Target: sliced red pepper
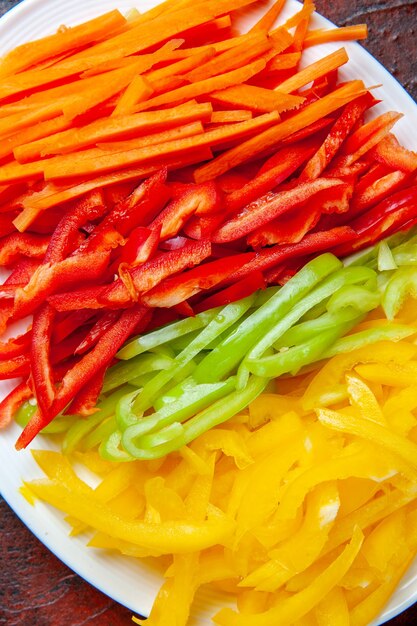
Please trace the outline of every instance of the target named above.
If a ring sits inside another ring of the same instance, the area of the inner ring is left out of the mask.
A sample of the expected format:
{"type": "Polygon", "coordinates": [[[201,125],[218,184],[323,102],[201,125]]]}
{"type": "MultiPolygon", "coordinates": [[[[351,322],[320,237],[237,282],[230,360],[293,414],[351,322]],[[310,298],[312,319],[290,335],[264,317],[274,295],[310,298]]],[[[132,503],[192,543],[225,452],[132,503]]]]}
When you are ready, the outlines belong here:
{"type": "Polygon", "coordinates": [[[103,216],[107,210],[101,190],[94,190],[75,204],[75,206],[68,210],[56,227],[53,233],[47,250],[45,256],[45,262],[57,263],[67,257],[70,252],[72,252],[78,242],[79,229],[88,221],[93,221],[103,216]]]}
{"type": "Polygon", "coordinates": [[[277,266],[291,259],[302,257],[306,255],[332,249],[339,244],[357,239],[358,235],[353,229],[347,226],[343,226],[329,230],[320,232],[309,233],[298,244],[278,245],[269,248],[265,248],[257,252],[254,259],[230,275],[227,279],[227,283],[243,279],[255,271],[263,271],[277,266]]]}
{"type": "Polygon", "coordinates": [[[91,327],[83,327],[73,333],[68,337],[59,343],[51,346],[51,354],[50,358],[55,370],[55,365],[75,356],[75,351],[87,334],[91,327]]]}
{"type": "Polygon", "coordinates": [[[343,143],[351,132],[357,122],[366,110],[376,102],[370,92],[346,105],[329,132],[319,149],[309,161],[300,176],[300,181],[317,179],[319,177],[339,151],[343,143]]]}
{"type": "Polygon", "coordinates": [[[183,301],[185,302],[181,302],[174,306],[175,311],[181,316],[186,317],[194,317],[195,315],[194,309],[191,306],[187,301],[183,301]]]}
{"type": "Polygon", "coordinates": [[[3,237],[0,241],[0,266],[11,266],[24,257],[39,259],[43,258],[47,249],[49,243],[50,237],[45,235],[45,236],[26,233],[16,233],[3,237]]]}
{"type": "Polygon", "coordinates": [[[30,360],[27,354],[14,357],[9,360],[0,361],[0,380],[5,380],[20,377],[27,377],[30,372],[30,360]]]}
{"type": "Polygon", "coordinates": [[[160,228],[151,229],[139,226],[132,231],[121,251],[120,256],[117,260],[117,263],[125,263],[132,266],[144,263],[155,254],[160,238],[160,228]]]}
{"type": "Polygon", "coordinates": [[[119,311],[107,311],[100,317],[89,331],[81,343],[76,347],[74,354],[80,355],[89,350],[92,346],[96,344],[100,337],[104,335],[111,326],[116,322],[120,315],[119,311]]]}
{"type": "Polygon", "coordinates": [[[26,382],[22,382],[14,388],[0,403],[0,429],[4,428],[12,422],[15,414],[22,404],[33,396],[32,391],[26,382]]]}
{"type": "Polygon", "coordinates": [[[393,134],[389,133],[371,151],[371,157],[378,161],[380,163],[394,169],[399,169],[405,172],[414,172],[417,168],[417,153],[409,150],[400,145],[397,139],[393,134]]]}
{"type": "Polygon", "coordinates": [[[9,212],[0,213],[0,237],[5,237],[13,233],[16,233],[16,229],[12,221],[18,216],[18,210],[9,212]]]}
{"type": "Polygon", "coordinates": [[[246,278],[207,297],[194,306],[194,311],[197,313],[217,307],[226,305],[246,297],[258,290],[266,288],[266,282],[262,272],[256,271],[246,278]]]}
{"type": "Polygon", "coordinates": [[[322,213],[322,206],[311,203],[304,207],[296,208],[289,215],[274,221],[255,231],[247,237],[247,241],[250,246],[255,249],[265,246],[276,244],[284,244],[297,243],[302,240],[307,233],[314,228],[318,222],[322,213]]]}
{"type": "Polygon", "coordinates": [[[81,309],[89,309],[93,310],[92,313],[96,313],[95,309],[102,309],[105,305],[98,299],[108,287],[101,285],[98,286],[92,286],[68,292],[51,295],[48,298],[49,303],[59,312],[70,311],[77,311],[81,309]]]}
{"type": "Polygon", "coordinates": [[[148,306],[153,307],[173,307],[181,302],[190,298],[201,291],[210,289],[225,280],[230,273],[235,273],[241,266],[250,262],[254,257],[254,253],[249,252],[243,254],[227,257],[206,263],[173,277],[167,279],[142,296],[141,301],[148,306]]]}
{"type": "Polygon", "coordinates": [[[43,415],[38,411],[33,415],[30,421],[21,434],[15,446],[18,450],[26,447],[42,429],[54,419],[69,403],[84,386],[101,370],[107,367],[123,344],[129,337],[137,325],[148,313],[145,307],[137,305],[123,312],[119,319],[98,342],[92,350],[88,353],[65,374],[57,391],[54,402],[47,414],[43,415]]]}
{"type": "Polygon", "coordinates": [[[403,184],[408,177],[407,173],[397,170],[398,171],[391,172],[383,176],[361,191],[355,190],[352,202],[352,214],[358,215],[389,196],[403,184]]]}
{"type": "MultiPolygon", "coordinates": [[[[210,256],[211,252],[211,247],[210,243],[206,241],[200,242],[189,242],[181,248],[170,252],[166,252],[153,258],[143,265],[135,267],[129,272],[133,288],[138,296],[150,290],[167,277],[193,266],[197,265],[210,256]]],[[[108,287],[99,297],[99,301],[103,303],[103,306],[115,306],[117,307],[129,305],[132,301],[131,295],[125,284],[120,279],[108,287]]]]}
{"type": "Polygon", "coordinates": [[[82,281],[86,282],[101,279],[105,273],[108,265],[109,253],[105,252],[93,252],[87,254],[71,257],[54,264],[43,264],[37,269],[24,289],[18,289],[15,298],[13,315],[15,319],[19,319],[31,313],[49,296],[55,292],[60,291],[64,288],[82,281]]]}
{"type": "Polygon", "coordinates": [[[296,144],[283,148],[271,158],[266,161],[256,177],[240,189],[228,195],[225,201],[225,208],[227,213],[237,211],[271,191],[281,183],[287,179],[314,153],[317,148],[317,141],[313,140],[309,140],[301,144],[296,144]]]}
{"type": "Polygon", "coordinates": [[[33,319],[31,349],[30,358],[32,378],[36,397],[39,409],[42,413],[46,413],[53,401],[55,396],[55,389],[53,379],[52,369],[50,361],[50,347],[52,331],[52,327],[55,316],[55,310],[46,302],[39,310],[35,312],[33,319]]]}
{"type": "Polygon", "coordinates": [[[75,331],[82,327],[96,317],[96,312],[86,309],[82,309],[69,314],[64,314],[64,316],[56,320],[54,324],[52,340],[54,344],[59,343],[65,339],[75,331]]]}
{"type": "Polygon", "coordinates": [[[352,226],[358,233],[362,234],[372,228],[376,221],[401,209],[407,206],[414,206],[417,210],[417,185],[397,192],[379,203],[351,222],[352,226]]]}
{"type": "Polygon", "coordinates": [[[227,217],[227,211],[223,213],[218,213],[211,215],[193,215],[188,221],[183,228],[184,233],[189,237],[196,240],[211,239],[212,233],[217,230],[227,217]]]}
{"type": "Polygon", "coordinates": [[[84,386],[77,394],[74,399],[66,410],[64,414],[75,415],[80,415],[86,417],[93,414],[99,410],[96,406],[99,397],[103,386],[104,377],[106,372],[106,368],[102,368],[91,378],[87,385],[84,386]]]}
{"type": "Polygon", "coordinates": [[[17,356],[27,353],[31,340],[32,331],[27,331],[27,332],[15,338],[10,339],[4,343],[0,343],[0,360],[4,360],[11,359],[17,356]]]}
{"type": "Polygon", "coordinates": [[[177,235],[189,218],[194,214],[201,215],[216,213],[220,210],[220,204],[218,191],[214,183],[204,183],[199,185],[189,185],[188,189],[171,201],[159,214],[150,225],[150,229],[161,228],[161,232],[160,236],[161,240],[166,240],[177,235]]]}
{"type": "Polygon", "coordinates": [[[245,236],[260,227],[277,218],[287,212],[291,209],[307,201],[317,193],[335,186],[341,184],[340,180],[324,178],[298,185],[291,190],[268,194],[255,202],[246,206],[241,212],[221,226],[218,230],[213,233],[212,241],[216,243],[221,243],[235,240],[245,236]]]}
{"type": "Polygon", "coordinates": [[[304,140],[323,131],[335,122],[334,117],[325,117],[307,126],[301,130],[294,133],[288,137],[282,140],[282,144],[290,144],[304,140]]]}

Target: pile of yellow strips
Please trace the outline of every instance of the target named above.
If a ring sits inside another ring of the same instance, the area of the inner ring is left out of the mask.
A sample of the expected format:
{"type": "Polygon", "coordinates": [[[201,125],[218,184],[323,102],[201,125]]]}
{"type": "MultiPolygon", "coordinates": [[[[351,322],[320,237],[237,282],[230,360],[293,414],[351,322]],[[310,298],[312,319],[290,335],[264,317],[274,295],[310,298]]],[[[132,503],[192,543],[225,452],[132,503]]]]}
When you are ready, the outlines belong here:
{"type": "MultiPolygon", "coordinates": [[[[140,558],[159,558],[167,576],[146,626],[186,625],[194,596],[200,586],[209,584],[226,592],[237,602],[237,609],[222,608],[213,619],[222,626],[366,626],[382,610],[417,551],[417,347],[414,337],[396,343],[383,342],[332,358],[316,370],[279,381],[243,413],[158,462],[106,463],[93,452],[75,453],[73,458],[46,451],[35,452],[35,458],[48,477],[25,485],[33,495],[66,512],[75,533],[88,527],[94,531],[90,545],[140,558]],[[78,477],[70,462],[81,460],[101,475],[101,483],[94,490],[78,477]]],[[[387,323],[375,314],[360,325],[364,329],[387,323]]],[[[412,325],[414,321],[411,304],[400,320],[412,325]]]]}

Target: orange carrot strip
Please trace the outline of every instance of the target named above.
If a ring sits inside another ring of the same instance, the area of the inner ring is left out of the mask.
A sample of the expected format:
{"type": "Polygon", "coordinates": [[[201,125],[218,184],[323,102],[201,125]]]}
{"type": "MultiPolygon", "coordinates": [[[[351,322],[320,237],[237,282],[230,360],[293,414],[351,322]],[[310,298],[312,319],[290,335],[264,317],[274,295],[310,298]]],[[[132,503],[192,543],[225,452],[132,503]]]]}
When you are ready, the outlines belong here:
{"type": "Polygon", "coordinates": [[[173,127],[179,124],[202,120],[210,120],[213,107],[209,104],[197,104],[160,111],[154,111],[117,118],[100,119],[81,128],[71,129],[20,147],[15,150],[15,156],[19,161],[24,162],[38,159],[42,156],[70,152],[78,150],[101,141],[126,138],[151,130],[156,130],[173,127]]]}
{"type": "Polygon", "coordinates": [[[300,22],[307,18],[308,19],[310,18],[315,9],[315,5],[311,2],[307,2],[309,3],[304,3],[302,9],[296,13],[286,21],[283,25],[284,28],[289,29],[297,27],[300,22]]]}
{"type": "Polygon", "coordinates": [[[366,24],[354,24],[356,25],[331,29],[321,29],[311,30],[307,35],[304,41],[304,49],[315,45],[326,43],[339,41],[360,40],[366,39],[368,35],[368,29],[366,24]]]}
{"type": "Polygon", "coordinates": [[[135,111],[141,111],[152,107],[156,107],[186,100],[221,89],[244,82],[264,69],[266,63],[266,59],[260,59],[245,66],[217,76],[188,85],[183,86],[168,93],[162,94],[153,98],[138,106],[135,111]]]}
{"type": "Polygon", "coordinates": [[[214,47],[208,47],[207,49],[187,57],[176,62],[148,73],[146,77],[151,84],[168,76],[185,74],[186,73],[206,62],[213,57],[216,52],[214,47]]]}
{"type": "Polygon", "coordinates": [[[291,93],[306,85],[310,82],[315,80],[338,68],[346,63],[349,59],[345,49],[342,48],[313,63],[289,78],[277,86],[275,90],[285,93],[291,93]]]}
{"type": "Polygon", "coordinates": [[[280,14],[285,4],[286,0],[277,0],[270,8],[252,27],[249,32],[257,32],[261,31],[268,32],[273,26],[280,14]]]}
{"type": "Polygon", "coordinates": [[[15,162],[1,166],[0,169],[0,180],[8,184],[11,183],[24,182],[38,180],[44,178],[44,165],[42,161],[37,161],[32,163],[22,164],[15,162]]]}
{"type": "Polygon", "coordinates": [[[63,101],[57,101],[32,109],[25,113],[18,113],[0,119],[0,139],[11,135],[22,129],[26,128],[40,122],[43,122],[59,116],[63,111],[63,101]]]}
{"type": "MultiPolygon", "coordinates": [[[[204,132],[204,127],[200,120],[191,123],[157,133],[129,140],[125,140],[120,142],[106,142],[97,144],[98,149],[94,150],[95,154],[102,156],[104,151],[115,152],[121,152],[147,146],[154,145],[170,141],[175,141],[181,138],[195,136],[204,132]]],[[[84,158],[84,152],[79,155],[84,158]]],[[[84,151],[89,153],[93,151],[84,151]]]]}
{"type": "Polygon", "coordinates": [[[279,53],[283,51],[289,47],[293,42],[293,38],[290,34],[287,29],[281,26],[277,28],[269,34],[269,38],[276,52],[279,53]]]}
{"type": "Polygon", "coordinates": [[[0,65],[0,76],[7,76],[16,73],[58,54],[84,46],[107,37],[113,31],[127,22],[119,11],[115,10],[74,27],[59,31],[54,34],[35,41],[18,46],[4,57],[0,65]]]}
{"type": "Polygon", "coordinates": [[[136,75],[120,97],[116,106],[111,116],[115,117],[132,114],[134,108],[138,103],[143,101],[150,97],[154,92],[153,88],[145,78],[140,75],[136,75]]]}
{"type": "Polygon", "coordinates": [[[301,52],[295,52],[291,53],[288,53],[276,55],[271,61],[269,61],[266,69],[269,71],[280,71],[285,69],[289,69],[293,68],[297,66],[301,58],[301,52]]]}
{"type": "Polygon", "coordinates": [[[215,92],[210,95],[213,100],[235,106],[239,106],[246,107],[252,110],[264,112],[268,112],[276,110],[278,113],[298,107],[306,100],[303,97],[286,94],[282,94],[278,92],[260,87],[245,84],[235,86],[224,90],[215,92]]]}
{"type": "Polygon", "coordinates": [[[112,51],[115,55],[120,57],[129,56],[147,49],[192,28],[208,22],[220,16],[253,3],[256,0],[205,0],[179,10],[175,12],[175,20],[171,14],[162,14],[154,24],[150,22],[142,23],[128,31],[98,44],[89,50],[76,54],[77,58],[94,54],[99,54],[105,51],[112,51]]]}
{"type": "Polygon", "coordinates": [[[228,71],[234,70],[245,65],[271,48],[271,45],[266,35],[262,33],[253,35],[253,41],[246,41],[242,44],[222,53],[218,56],[210,61],[188,73],[185,77],[193,82],[201,81],[210,78],[219,74],[223,74],[228,71]]]}
{"type": "Polygon", "coordinates": [[[61,116],[39,123],[22,130],[8,137],[4,138],[0,144],[0,159],[12,154],[15,149],[24,144],[44,138],[67,129],[71,126],[71,122],[61,116]]]}
{"type": "MultiPolygon", "coordinates": [[[[177,155],[202,146],[212,147],[231,140],[235,141],[270,125],[277,121],[278,113],[272,112],[241,123],[233,124],[210,130],[204,134],[156,145],[115,154],[111,154],[87,160],[76,160],[70,155],[59,157],[45,161],[39,161],[35,163],[43,166],[46,180],[75,176],[90,175],[148,161],[155,159],[177,155]]],[[[2,168],[0,168],[0,184],[9,181],[2,178],[2,168]]]]}
{"type": "Polygon", "coordinates": [[[229,111],[213,111],[210,121],[212,123],[228,123],[244,121],[252,118],[252,112],[247,110],[231,110],[229,111]]]}
{"type": "Polygon", "coordinates": [[[206,148],[191,151],[180,158],[172,158],[150,165],[122,170],[77,183],[59,184],[47,183],[42,191],[27,196],[23,202],[24,210],[14,219],[14,225],[20,232],[24,232],[33,222],[39,214],[48,209],[78,198],[95,189],[99,189],[123,182],[139,180],[159,170],[164,164],[170,170],[178,169],[199,162],[211,159],[213,155],[210,149],[206,148]]]}
{"type": "Polygon", "coordinates": [[[222,154],[209,163],[197,169],[194,174],[194,178],[198,183],[213,179],[270,148],[278,145],[280,141],[337,110],[352,100],[365,93],[366,89],[362,81],[352,81],[340,87],[320,100],[315,101],[285,121],[279,123],[222,154]]]}

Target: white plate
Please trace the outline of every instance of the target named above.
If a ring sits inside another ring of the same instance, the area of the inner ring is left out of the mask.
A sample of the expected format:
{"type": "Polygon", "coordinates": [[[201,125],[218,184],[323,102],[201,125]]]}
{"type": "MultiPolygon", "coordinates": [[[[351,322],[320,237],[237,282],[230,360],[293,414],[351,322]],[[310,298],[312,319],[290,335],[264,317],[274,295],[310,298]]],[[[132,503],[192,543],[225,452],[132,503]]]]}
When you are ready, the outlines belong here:
{"type": "MultiPolygon", "coordinates": [[[[85,547],[86,537],[68,538],[68,527],[61,514],[45,504],[37,503],[35,507],[30,506],[18,491],[23,479],[30,479],[41,475],[28,450],[18,453],[13,448],[20,429],[14,426],[0,435],[0,457],[2,461],[2,471],[0,475],[0,488],[2,495],[26,525],[55,555],[86,580],[115,600],[137,613],[148,615],[157,591],[162,581],[160,573],[133,559],[106,553],[85,547]]],[[[124,12],[134,7],[143,11],[157,4],[156,0],[52,0],[25,0],[0,19],[0,55],[19,44],[53,32],[62,24],[73,25],[117,7],[124,12]]],[[[379,84],[384,85],[375,92],[383,101],[374,111],[395,110],[405,113],[404,117],[396,126],[395,131],[400,141],[410,148],[417,146],[417,106],[395,79],[368,53],[358,44],[346,44],[351,61],[341,72],[342,78],[362,78],[368,86],[379,84]]],[[[417,600],[417,560],[405,576],[383,613],[375,624],[381,624],[403,611],[417,600]]],[[[193,609],[192,625],[207,626],[212,623],[210,618],[226,600],[220,595],[205,590],[198,596],[193,609]]],[[[316,58],[332,51],[344,44],[327,44],[306,50],[303,62],[310,62],[316,58]]],[[[314,16],[314,27],[333,26],[329,21],[319,16],[314,16]]],[[[294,0],[290,0],[284,14],[285,18],[300,7],[294,0]]],[[[2,382],[0,386],[0,398],[12,388],[12,382],[2,382]]],[[[50,443],[42,439],[36,439],[35,447],[50,447],[50,443]]],[[[255,19],[257,11],[253,11],[246,21],[255,19]]]]}

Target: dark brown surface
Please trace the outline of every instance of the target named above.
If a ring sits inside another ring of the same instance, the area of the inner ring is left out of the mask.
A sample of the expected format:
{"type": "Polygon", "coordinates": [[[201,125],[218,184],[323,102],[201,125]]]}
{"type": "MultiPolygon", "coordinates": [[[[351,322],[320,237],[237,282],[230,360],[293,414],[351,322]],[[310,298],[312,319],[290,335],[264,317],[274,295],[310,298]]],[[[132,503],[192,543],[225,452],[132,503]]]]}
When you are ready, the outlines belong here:
{"type": "MultiPolygon", "coordinates": [[[[130,612],[115,603],[86,583],[53,556],[25,527],[0,497],[0,624],[8,626],[53,626],[57,625],[76,626],[122,626],[130,624],[130,612]]],[[[415,35],[417,30],[417,0],[381,0],[373,2],[369,0],[316,0],[317,10],[339,25],[367,22],[371,34],[366,46],[405,87],[413,97],[417,100],[417,43],[415,35]]],[[[416,626],[417,622],[417,605],[390,622],[388,626],[416,626]]],[[[14,0],[0,0],[0,15],[18,3],[14,0]]]]}

